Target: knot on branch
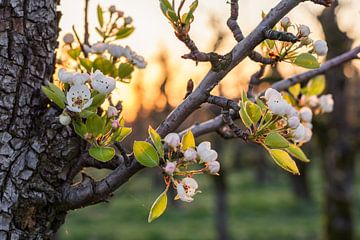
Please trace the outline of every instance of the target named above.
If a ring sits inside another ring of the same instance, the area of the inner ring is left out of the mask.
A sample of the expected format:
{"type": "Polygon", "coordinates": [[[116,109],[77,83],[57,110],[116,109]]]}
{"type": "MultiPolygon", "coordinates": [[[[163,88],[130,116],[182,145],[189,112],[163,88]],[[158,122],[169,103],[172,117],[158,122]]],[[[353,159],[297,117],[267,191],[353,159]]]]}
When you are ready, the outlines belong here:
{"type": "Polygon", "coordinates": [[[248,132],[243,130],[238,126],[236,124],[233,120],[233,119],[229,110],[224,108],[222,111],[222,114],[224,123],[228,125],[229,127],[233,132],[237,138],[240,138],[247,142],[249,135],[249,133],[248,132]]]}
{"type": "Polygon", "coordinates": [[[222,108],[228,109],[232,109],[237,112],[241,109],[240,108],[239,106],[235,101],[228,99],[224,97],[210,95],[207,100],[208,103],[216,105],[222,108]]]}
{"type": "Polygon", "coordinates": [[[278,31],[271,29],[265,29],[264,34],[266,39],[274,40],[278,40],[280,41],[296,43],[299,40],[298,37],[297,37],[291,33],[287,32],[278,31]]]}
{"type": "Polygon", "coordinates": [[[232,61],[232,52],[229,53],[225,55],[220,55],[216,53],[209,53],[211,65],[212,65],[212,69],[211,70],[215,72],[219,72],[228,68],[232,61]]]}

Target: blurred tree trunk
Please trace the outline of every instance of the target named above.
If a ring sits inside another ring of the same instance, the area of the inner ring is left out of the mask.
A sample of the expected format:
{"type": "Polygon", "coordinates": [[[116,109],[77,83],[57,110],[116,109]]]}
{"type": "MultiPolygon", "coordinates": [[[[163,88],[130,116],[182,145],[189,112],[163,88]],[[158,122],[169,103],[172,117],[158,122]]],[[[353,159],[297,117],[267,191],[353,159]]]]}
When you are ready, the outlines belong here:
{"type": "MultiPolygon", "coordinates": [[[[328,123],[324,130],[321,137],[323,154],[323,164],[325,183],[325,204],[324,208],[325,220],[325,239],[330,240],[349,240],[354,239],[354,235],[353,216],[352,212],[353,208],[352,198],[353,192],[355,154],[354,151],[352,129],[347,119],[348,103],[348,97],[346,93],[347,79],[344,73],[344,66],[340,66],[326,73],[328,85],[328,92],[333,94],[335,101],[334,111],[331,115],[328,123]]],[[[329,47],[329,52],[327,58],[332,58],[339,54],[349,50],[353,41],[347,37],[345,33],[341,32],[337,24],[335,10],[338,4],[337,0],[330,9],[325,10],[319,19],[323,27],[324,31],[329,47]]]]}
{"type": "Polygon", "coordinates": [[[36,0],[16,0],[6,1],[0,0],[0,128],[0,240],[33,239],[50,239],[63,223],[66,215],[60,204],[62,199],[61,188],[66,181],[67,172],[79,152],[79,141],[73,134],[71,130],[60,125],[56,117],[60,114],[58,110],[47,106],[49,102],[41,93],[41,86],[51,79],[54,69],[54,51],[57,45],[58,29],[58,18],[56,10],[56,1],[36,0]]]}

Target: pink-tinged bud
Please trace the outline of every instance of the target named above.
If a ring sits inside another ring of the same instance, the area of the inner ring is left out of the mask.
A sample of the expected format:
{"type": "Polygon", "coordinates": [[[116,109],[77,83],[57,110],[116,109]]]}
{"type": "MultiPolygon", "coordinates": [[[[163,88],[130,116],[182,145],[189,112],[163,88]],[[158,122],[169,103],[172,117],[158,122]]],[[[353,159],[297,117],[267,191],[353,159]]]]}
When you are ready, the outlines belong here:
{"type": "Polygon", "coordinates": [[[111,106],[109,106],[107,112],[107,117],[109,118],[116,117],[118,115],[118,111],[115,107],[111,106]]]}
{"type": "Polygon", "coordinates": [[[167,161],[167,163],[165,167],[163,168],[166,174],[172,176],[176,169],[176,163],[174,162],[167,161]]]}
{"type": "Polygon", "coordinates": [[[165,138],[164,140],[170,147],[175,148],[180,145],[180,138],[178,134],[176,133],[169,133],[165,138]]]}
{"type": "Polygon", "coordinates": [[[197,157],[197,153],[196,150],[195,150],[191,148],[187,149],[184,153],[184,160],[187,161],[195,161],[197,157]]]}
{"type": "Polygon", "coordinates": [[[217,174],[219,172],[220,168],[220,163],[217,161],[211,161],[213,162],[208,162],[207,165],[209,172],[209,173],[213,174],[217,174]]]}
{"type": "Polygon", "coordinates": [[[118,129],[119,127],[120,129],[120,124],[118,120],[112,120],[111,125],[114,130],[118,129]]]}

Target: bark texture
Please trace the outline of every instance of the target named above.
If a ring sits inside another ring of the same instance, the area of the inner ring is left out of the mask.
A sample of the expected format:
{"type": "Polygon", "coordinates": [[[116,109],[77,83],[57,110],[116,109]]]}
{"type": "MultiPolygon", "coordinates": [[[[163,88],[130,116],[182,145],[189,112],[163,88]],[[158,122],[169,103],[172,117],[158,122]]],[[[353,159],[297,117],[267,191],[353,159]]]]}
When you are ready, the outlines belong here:
{"type": "Polygon", "coordinates": [[[58,17],[55,0],[0,0],[0,162],[0,239],[50,239],[62,224],[66,213],[58,204],[61,197],[61,187],[66,180],[67,170],[71,162],[78,153],[78,139],[73,136],[71,129],[64,128],[57,121],[58,110],[52,108],[45,96],[41,94],[41,86],[51,79],[54,69],[54,51],[57,45],[58,27],[58,17]]]}

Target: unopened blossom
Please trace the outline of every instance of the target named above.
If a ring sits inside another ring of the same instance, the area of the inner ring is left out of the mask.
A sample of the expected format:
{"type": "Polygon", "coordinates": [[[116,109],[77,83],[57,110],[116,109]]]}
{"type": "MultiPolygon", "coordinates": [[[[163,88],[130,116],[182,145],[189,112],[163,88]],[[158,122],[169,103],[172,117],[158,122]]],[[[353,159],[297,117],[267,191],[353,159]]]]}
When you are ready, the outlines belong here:
{"type": "Polygon", "coordinates": [[[116,86],[116,82],[114,78],[105,76],[100,70],[96,70],[95,72],[91,74],[91,84],[93,88],[97,91],[102,94],[108,94],[112,92],[115,88],[116,86]]]}
{"type": "Polygon", "coordinates": [[[314,96],[310,96],[307,101],[310,107],[314,108],[315,107],[319,104],[319,100],[317,96],[313,95],[314,96]]]}
{"type": "Polygon", "coordinates": [[[220,163],[217,161],[210,161],[212,162],[208,162],[207,165],[207,166],[209,173],[213,174],[217,174],[219,172],[220,168],[220,163]]]}
{"type": "Polygon", "coordinates": [[[282,22],[280,22],[282,27],[285,29],[286,29],[291,26],[291,21],[289,17],[285,17],[280,21],[282,22]]]}
{"type": "Polygon", "coordinates": [[[132,59],[132,61],[139,69],[141,69],[145,68],[147,64],[144,58],[144,57],[138,55],[136,56],[132,59]]]}
{"type": "Polygon", "coordinates": [[[299,35],[302,37],[308,37],[310,34],[310,28],[308,26],[304,25],[300,25],[299,28],[299,35]]]}
{"type": "Polygon", "coordinates": [[[303,37],[301,40],[301,45],[305,45],[306,46],[311,44],[312,42],[313,44],[313,40],[311,38],[307,37],[303,37]]]}
{"type": "Polygon", "coordinates": [[[311,129],[310,128],[306,128],[305,126],[306,132],[305,130],[305,134],[302,140],[302,142],[303,142],[305,143],[310,141],[312,137],[313,134],[311,129]]]}
{"type": "Polygon", "coordinates": [[[304,122],[303,124],[305,128],[313,129],[313,124],[309,122],[304,122]]]}
{"type": "Polygon", "coordinates": [[[326,56],[328,51],[328,49],[327,42],[323,40],[318,40],[312,45],[314,45],[314,49],[315,53],[319,56],[326,56]]]}
{"type": "Polygon", "coordinates": [[[195,179],[189,177],[182,179],[182,181],[181,182],[177,184],[177,196],[178,196],[180,200],[187,202],[191,202],[194,200],[193,197],[196,193],[197,188],[198,190],[198,185],[195,179]]]}
{"type": "Polygon", "coordinates": [[[173,162],[167,161],[166,166],[163,168],[165,173],[171,176],[172,176],[176,169],[176,162],[173,162]]]}
{"type": "Polygon", "coordinates": [[[275,114],[281,116],[283,116],[286,112],[288,108],[287,103],[286,101],[281,98],[280,98],[276,96],[271,96],[267,103],[270,111],[275,114]]]}
{"type": "Polygon", "coordinates": [[[319,99],[319,104],[322,111],[322,112],[327,113],[332,112],[333,110],[334,102],[333,98],[331,94],[326,94],[328,95],[322,95],[319,99]]]}
{"type": "Polygon", "coordinates": [[[66,83],[71,83],[73,80],[74,73],[66,71],[66,70],[62,68],[60,69],[59,69],[58,73],[58,77],[61,82],[66,83]]]}
{"type": "Polygon", "coordinates": [[[299,125],[292,133],[295,141],[298,142],[302,141],[302,140],[304,137],[306,133],[306,129],[303,124],[299,124],[299,125]]]}
{"type": "Polygon", "coordinates": [[[197,157],[197,152],[196,150],[192,148],[188,148],[184,153],[184,160],[187,161],[195,161],[197,157]]]}
{"type": "Polygon", "coordinates": [[[180,138],[178,134],[176,133],[169,133],[164,139],[165,143],[169,145],[170,147],[175,148],[179,146],[180,144],[180,138]]]}
{"type": "Polygon", "coordinates": [[[62,125],[66,126],[70,124],[71,122],[71,117],[67,114],[66,113],[62,113],[59,117],[59,121],[62,125]]]}
{"type": "Polygon", "coordinates": [[[290,105],[290,109],[289,107],[285,113],[288,117],[298,117],[299,113],[298,112],[294,107],[290,105]]]}
{"type": "Polygon", "coordinates": [[[303,120],[305,122],[311,122],[312,120],[313,115],[312,110],[308,107],[304,107],[300,109],[300,116],[301,120],[303,120]]]}
{"type": "Polygon", "coordinates": [[[71,87],[67,93],[66,97],[67,101],[67,107],[70,111],[75,112],[80,112],[85,109],[89,107],[92,104],[93,100],[91,97],[91,93],[89,89],[86,85],[75,85],[71,87]]]}
{"type": "Polygon", "coordinates": [[[107,110],[107,117],[109,118],[116,117],[118,115],[118,111],[115,107],[111,106],[109,106],[107,110]]]}
{"type": "Polygon", "coordinates": [[[117,10],[116,11],[116,6],[115,5],[111,5],[109,8],[109,12],[111,13],[115,13],[117,10]]]}
{"type": "Polygon", "coordinates": [[[64,43],[69,44],[70,44],[74,42],[74,38],[73,34],[69,33],[68,33],[64,35],[63,39],[64,43]]]}
{"type": "Polygon", "coordinates": [[[269,100],[272,97],[282,98],[281,93],[276,90],[272,88],[268,88],[265,92],[265,98],[269,100]]]}
{"type": "Polygon", "coordinates": [[[117,12],[119,18],[123,17],[124,16],[124,12],[119,10],[117,12]]]}
{"type": "Polygon", "coordinates": [[[113,129],[115,130],[121,127],[119,120],[115,119],[117,120],[112,120],[111,123],[112,130],[113,129]]]}
{"type": "Polygon", "coordinates": [[[101,54],[102,53],[107,49],[108,45],[108,44],[100,42],[96,43],[91,47],[93,53],[101,54]]]}
{"type": "Polygon", "coordinates": [[[132,17],[128,16],[129,17],[125,17],[124,22],[126,25],[131,24],[133,21],[132,17]]]}
{"type": "Polygon", "coordinates": [[[299,126],[300,122],[299,118],[295,116],[291,117],[288,119],[288,126],[293,129],[295,129],[299,126]]]}
{"type": "Polygon", "coordinates": [[[119,57],[124,56],[125,52],[125,51],[124,47],[117,45],[113,44],[109,44],[108,49],[109,53],[114,57],[117,58],[121,58],[119,57]]]}
{"type": "Polygon", "coordinates": [[[83,48],[86,54],[87,53],[88,55],[88,53],[92,53],[92,50],[90,46],[86,44],[85,45],[84,43],[83,48]]]}
{"type": "Polygon", "coordinates": [[[90,78],[90,75],[87,73],[75,73],[73,76],[72,83],[75,85],[82,85],[86,83],[90,78]]]}

